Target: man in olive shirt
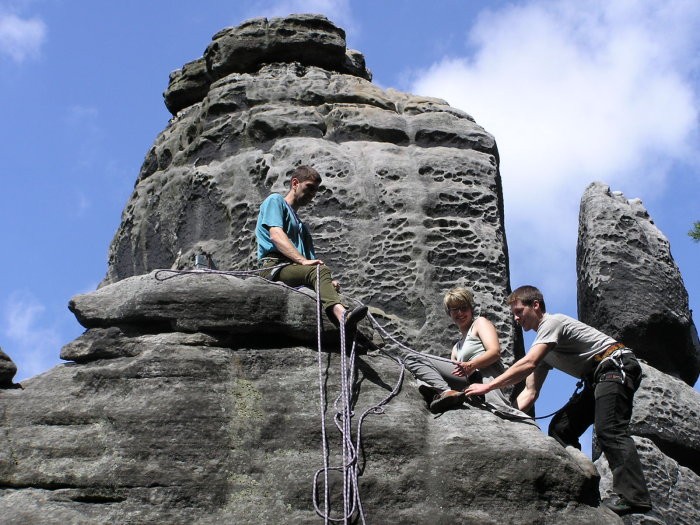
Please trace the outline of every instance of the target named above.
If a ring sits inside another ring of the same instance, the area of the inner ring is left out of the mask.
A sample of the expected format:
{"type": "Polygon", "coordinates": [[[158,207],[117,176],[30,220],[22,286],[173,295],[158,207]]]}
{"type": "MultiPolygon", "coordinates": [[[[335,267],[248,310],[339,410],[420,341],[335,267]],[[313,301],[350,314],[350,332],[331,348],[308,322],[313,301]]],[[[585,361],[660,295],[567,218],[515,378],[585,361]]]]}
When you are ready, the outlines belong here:
{"type": "Polygon", "coordinates": [[[515,320],[525,331],[536,330],[537,335],[528,353],[505,372],[488,384],[473,384],[465,390],[467,396],[482,395],[491,390],[513,385],[525,379],[525,387],[517,399],[518,408],[523,411],[529,410],[537,398],[549,370],[554,367],[584,381],[584,388],[580,395],[569,401],[550,423],[549,434],[564,446],[573,446],[580,449],[579,437],[593,423],[598,442],[609,463],[613,477],[613,490],[617,494],[603,503],[619,515],[651,510],[651,502],[636,447],[629,431],[633,397],[641,381],[641,368],[632,351],[605,334],[577,320],[562,314],[547,314],[543,294],[533,286],[521,286],[509,296],[508,301],[515,320]]]}

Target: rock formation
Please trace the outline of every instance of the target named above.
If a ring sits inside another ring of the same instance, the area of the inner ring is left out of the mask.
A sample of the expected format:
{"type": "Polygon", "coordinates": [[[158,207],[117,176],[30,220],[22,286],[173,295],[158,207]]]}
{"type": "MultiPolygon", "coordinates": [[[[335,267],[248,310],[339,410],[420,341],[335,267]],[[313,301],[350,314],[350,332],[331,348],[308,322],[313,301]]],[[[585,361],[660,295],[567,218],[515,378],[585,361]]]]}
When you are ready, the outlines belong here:
{"type": "MultiPolygon", "coordinates": [[[[343,486],[360,506],[351,509],[351,522],[433,524],[620,524],[622,520],[599,505],[598,475],[590,461],[577,451],[564,449],[530,424],[504,419],[469,405],[434,418],[396,359],[402,341],[419,350],[446,351],[452,331],[439,304],[444,290],[460,282],[471,286],[483,311],[498,327],[507,363],[523,351],[504,301],[510,289],[496,141],[467,115],[440,101],[375,87],[360,53],[346,50],[344,32],[322,16],[296,15],[283,19],[256,19],[218,33],[202,56],[171,75],[164,101],[174,116],[147,155],[110,250],[107,276],[97,291],[72,298],[70,308],[87,331],[60,351],[67,363],[23,383],[24,390],[0,390],[0,515],[5,524],[128,523],[321,523],[327,477],[331,516],[343,514],[343,486]],[[369,305],[371,314],[360,330],[381,347],[348,356],[338,349],[338,331],[324,322],[318,339],[315,296],[244,273],[254,266],[254,227],[258,205],[271,192],[282,192],[290,171],[301,163],[314,165],[323,175],[323,190],[302,217],[310,224],[322,256],[344,283],[344,293],[369,305]],[[208,253],[218,270],[190,271],[195,254],[208,253]],[[345,484],[337,468],[356,451],[345,484]],[[335,423],[353,423],[343,442],[335,423]]],[[[635,430],[651,452],[668,459],[658,467],[676,479],[659,477],[659,485],[677,488],[659,507],[672,508],[697,487],[692,468],[681,467],[695,449],[691,422],[679,429],[687,447],[665,429],[679,401],[689,399],[686,389],[675,392],[666,379],[659,381],[669,396],[646,401],[652,415],[635,421],[635,430]]]]}
{"type": "MultiPolygon", "coordinates": [[[[688,303],[688,297],[678,269],[671,255],[668,241],[658,229],[639,200],[628,200],[619,192],[611,192],[608,186],[596,182],[588,187],[581,202],[577,263],[578,268],[579,316],[582,320],[623,341],[648,363],[643,365],[644,377],[636,396],[631,428],[637,442],[655,507],[654,516],[658,523],[700,523],[700,438],[697,422],[700,416],[700,394],[692,388],[700,369],[700,347],[688,303]]],[[[603,476],[601,487],[603,494],[610,490],[610,473],[602,456],[596,463],[603,476]]]]}
{"type": "MultiPolygon", "coordinates": [[[[74,297],[69,307],[89,330],[62,350],[62,358],[75,360],[25,382],[25,389],[1,392],[3,446],[0,450],[0,516],[8,524],[145,523],[321,523],[313,507],[314,474],[323,467],[321,407],[325,406],[330,468],[341,465],[341,444],[333,423],[334,400],[341,391],[341,360],[338,352],[315,351],[315,297],[254,277],[247,279],[205,272],[180,274],[155,272],[122,280],[92,293],[74,297]],[[319,375],[324,377],[325,404],[319,398],[319,375]]],[[[612,513],[598,506],[597,478],[588,459],[571,455],[532,425],[502,420],[496,415],[467,405],[436,418],[427,410],[413,383],[396,392],[402,369],[381,351],[358,356],[352,403],[355,425],[364,413],[391,396],[382,413],[368,412],[359,437],[359,489],[366,523],[401,524],[471,523],[488,524],[566,523],[570,524],[621,523],[612,513]]],[[[329,471],[333,517],[343,513],[339,473],[329,471]]],[[[318,476],[321,495],[324,476],[318,476]]]]}
{"type": "Polygon", "coordinates": [[[689,307],[688,296],[679,271],[671,254],[668,240],[654,224],[645,208],[638,199],[627,200],[620,192],[611,192],[608,186],[595,182],[588,187],[581,200],[579,235],[577,254],[578,292],[578,310],[581,320],[627,344],[638,356],[665,373],[680,378],[691,386],[697,381],[700,370],[700,345],[689,307]]]}
{"type": "Polygon", "coordinates": [[[323,176],[322,192],[300,213],[314,233],[317,251],[340,279],[347,294],[371,306],[391,330],[419,349],[444,351],[453,333],[440,303],[443,292],[461,282],[471,286],[483,311],[497,324],[508,362],[522,350],[504,301],[509,289],[507,247],[503,224],[503,206],[496,141],[468,115],[442,101],[379,88],[371,83],[361,54],[345,50],[345,32],[323,17],[296,14],[285,19],[256,19],[217,33],[201,59],[172,74],[164,101],[175,115],[148,153],[110,249],[109,266],[104,284],[172,265],[191,266],[194,253],[209,252],[218,269],[244,269],[256,267],[254,229],[260,202],[272,192],[284,193],[289,173],[299,164],[312,164],[323,176]]]}
{"type": "MultiPolygon", "coordinates": [[[[568,453],[530,424],[505,420],[469,405],[434,419],[410,380],[403,390],[401,363],[389,354],[401,342],[445,352],[451,333],[440,304],[443,291],[459,282],[471,285],[484,312],[497,323],[508,362],[523,349],[504,304],[509,285],[496,141],[467,115],[439,101],[375,87],[359,53],[345,50],[344,32],[321,16],[292,16],[286,19],[254,20],[218,33],[202,57],[173,74],[164,100],[175,116],[148,153],[112,244],[107,275],[99,290],[73,299],[69,306],[88,331],[64,347],[60,356],[71,362],[25,382],[25,390],[0,391],[4,446],[0,451],[0,514],[7,523],[318,523],[314,503],[315,474],[324,463],[322,427],[329,437],[328,467],[339,466],[341,445],[333,415],[337,391],[349,396],[356,436],[358,486],[362,507],[353,510],[353,521],[363,514],[369,523],[619,523],[618,518],[599,506],[596,474],[589,459],[568,453]],[[219,270],[244,270],[254,266],[253,228],[259,203],[272,191],[283,192],[288,173],[300,163],[312,164],[324,175],[323,192],[304,215],[315,234],[319,251],[345,284],[345,293],[370,305],[374,324],[363,322],[363,334],[383,325],[402,339],[357,358],[355,369],[337,349],[338,332],[325,322],[318,352],[314,296],[231,271],[171,273],[157,268],[189,268],[196,253],[208,253],[219,270]],[[351,370],[350,389],[342,379],[351,370]]],[[[330,514],[343,513],[337,470],[328,469],[330,514]]]]}
{"type": "Polygon", "coordinates": [[[13,385],[13,379],[17,371],[17,367],[7,354],[0,349],[0,388],[5,388],[9,387],[13,385]]]}

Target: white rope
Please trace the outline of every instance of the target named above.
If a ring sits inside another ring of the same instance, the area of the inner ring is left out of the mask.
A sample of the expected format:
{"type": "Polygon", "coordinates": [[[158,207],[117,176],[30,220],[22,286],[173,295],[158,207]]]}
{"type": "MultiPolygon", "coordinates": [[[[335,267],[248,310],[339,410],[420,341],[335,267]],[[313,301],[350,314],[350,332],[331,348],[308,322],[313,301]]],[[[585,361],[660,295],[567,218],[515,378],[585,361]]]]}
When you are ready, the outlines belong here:
{"type": "MultiPolygon", "coordinates": [[[[385,405],[400,392],[405,372],[404,361],[392,354],[382,351],[382,353],[393,360],[401,367],[399,377],[394,387],[379,403],[366,409],[358,418],[356,435],[354,441],[352,436],[353,400],[353,389],[357,364],[356,338],[353,339],[349,356],[346,348],[345,313],[340,323],[340,392],[334,403],[335,414],[333,419],[340,433],[342,454],[342,467],[331,467],[326,420],[327,399],[323,369],[322,326],[322,315],[320,295],[320,266],[316,267],[317,360],[321,417],[321,437],[323,468],[317,470],[313,477],[313,503],[316,513],[323,518],[326,525],[330,522],[342,522],[348,524],[356,514],[362,524],[366,525],[359,487],[359,478],[362,474],[358,459],[358,451],[362,450],[362,426],[366,418],[372,414],[383,414],[385,405]],[[340,471],[343,476],[343,515],[339,517],[331,517],[329,471],[340,471]],[[323,476],[323,509],[320,509],[318,501],[318,486],[321,473],[323,476]]],[[[155,278],[161,282],[180,275],[195,274],[199,275],[218,274],[239,277],[259,276],[263,272],[286,266],[280,265],[254,270],[223,271],[208,269],[184,270],[156,270],[155,278]],[[162,273],[173,274],[164,277],[162,273]]],[[[419,353],[402,344],[384,330],[369,312],[369,318],[374,326],[388,339],[407,351],[419,353]]],[[[303,292],[278,281],[264,280],[271,284],[281,286],[299,293],[303,292]]]]}
{"type": "MultiPolygon", "coordinates": [[[[371,313],[368,312],[367,316],[377,330],[384,338],[389,340],[406,352],[412,353],[423,356],[429,356],[430,358],[454,364],[455,362],[448,358],[433,354],[429,354],[421,352],[409,347],[402,343],[384,329],[378,322],[371,313]]],[[[404,359],[400,359],[400,362],[403,363],[404,359]]],[[[392,358],[394,356],[388,353],[392,358]]]]}
{"type": "Polygon", "coordinates": [[[323,379],[322,350],[321,334],[322,330],[321,305],[320,296],[318,289],[320,278],[320,268],[317,268],[317,281],[316,285],[317,289],[316,309],[317,325],[317,354],[319,395],[321,412],[321,433],[322,449],[324,481],[324,508],[323,513],[320,513],[317,500],[317,481],[319,472],[318,470],[314,476],[313,504],[317,514],[324,518],[324,524],[328,524],[330,511],[330,498],[328,477],[329,465],[329,455],[325,417],[326,397],[323,379]]]}
{"type": "MultiPolygon", "coordinates": [[[[347,523],[360,521],[364,525],[366,522],[359,487],[360,468],[358,458],[358,451],[362,450],[362,426],[366,417],[371,414],[382,414],[384,405],[399,392],[404,376],[404,367],[402,366],[399,378],[395,386],[389,394],[377,404],[364,411],[358,420],[355,441],[352,436],[353,400],[353,389],[357,367],[356,338],[353,339],[349,355],[346,346],[345,316],[346,310],[340,323],[340,392],[334,403],[335,412],[334,421],[341,437],[342,467],[329,467],[328,437],[325,422],[326,395],[323,387],[324,383],[321,355],[322,352],[320,334],[318,340],[319,385],[321,405],[322,435],[324,466],[314,474],[314,507],[318,515],[324,519],[324,524],[330,521],[347,523]],[[342,496],[343,502],[343,516],[332,518],[329,500],[330,490],[328,483],[328,474],[330,470],[342,472],[343,480],[342,496]],[[325,499],[323,512],[319,507],[316,498],[318,491],[317,485],[321,470],[324,474],[324,491],[325,499]]],[[[321,270],[317,267],[317,331],[321,332],[321,316],[319,287],[321,270]]],[[[401,361],[389,356],[401,365],[401,361]]]]}
{"type": "MultiPolygon", "coordinates": [[[[342,462],[342,467],[329,467],[329,455],[328,438],[325,421],[326,417],[326,397],[324,385],[325,381],[321,357],[323,350],[321,344],[322,325],[320,291],[320,265],[316,269],[317,319],[318,349],[319,383],[321,410],[321,437],[324,466],[314,474],[314,507],[318,515],[323,518],[326,524],[330,521],[348,523],[356,510],[359,493],[357,489],[357,471],[351,467],[356,464],[356,455],[352,441],[352,386],[354,380],[355,354],[354,340],[349,360],[346,351],[345,312],[339,324],[340,332],[340,392],[334,403],[335,413],[334,422],[340,433],[341,438],[342,462]],[[343,517],[332,517],[330,506],[330,489],[328,479],[329,470],[342,471],[343,481],[342,497],[343,501],[343,517]],[[317,499],[318,489],[318,477],[322,471],[324,475],[324,508],[322,513],[319,507],[317,499]]],[[[364,516],[360,515],[361,521],[365,523],[364,516]]]]}

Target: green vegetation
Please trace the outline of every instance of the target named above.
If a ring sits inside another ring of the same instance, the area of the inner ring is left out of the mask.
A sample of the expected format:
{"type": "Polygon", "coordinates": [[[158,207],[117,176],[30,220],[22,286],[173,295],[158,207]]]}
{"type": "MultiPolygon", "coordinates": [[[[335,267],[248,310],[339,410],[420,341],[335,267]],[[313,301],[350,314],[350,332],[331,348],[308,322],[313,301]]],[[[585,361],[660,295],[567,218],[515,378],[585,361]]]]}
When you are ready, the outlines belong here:
{"type": "Polygon", "coordinates": [[[688,233],[689,236],[696,242],[700,242],[700,221],[696,221],[693,226],[693,227],[688,233]]]}

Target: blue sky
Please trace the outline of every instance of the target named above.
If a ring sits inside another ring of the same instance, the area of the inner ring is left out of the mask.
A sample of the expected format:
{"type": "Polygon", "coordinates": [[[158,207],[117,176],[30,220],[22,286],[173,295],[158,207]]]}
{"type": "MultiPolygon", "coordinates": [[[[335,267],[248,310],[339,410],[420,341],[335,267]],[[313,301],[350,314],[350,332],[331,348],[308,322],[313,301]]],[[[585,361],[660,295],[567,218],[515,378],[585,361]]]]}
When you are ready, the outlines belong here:
{"type": "MultiPolygon", "coordinates": [[[[347,31],[348,46],[363,52],[378,86],[443,98],[467,112],[496,137],[500,150],[513,287],[530,282],[543,288],[550,309],[576,316],[575,251],[579,200],[588,183],[601,180],[630,198],[640,198],[668,240],[690,295],[691,308],[699,312],[700,278],[697,268],[700,246],[686,235],[693,222],[700,219],[698,112],[699,105],[700,5],[697,1],[488,1],[445,0],[435,3],[413,0],[278,1],[90,0],[0,0],[0,142],[2,146],[2,255],[0,259],[0,346],[18,364],[20,381],[57,365],[60,347],[83,332],[66,306],[71,296],[93,290],[106,272],[107,250],[146,153],[170,117],[161,99],[171,71],[202,55],[214,32],[256,16],[278,16],[296,12],[321,12],[347,31]]],[[[546,384],[539,413],[558,409],[573,389],[573,381],[556,378],[546,384]]]]}

